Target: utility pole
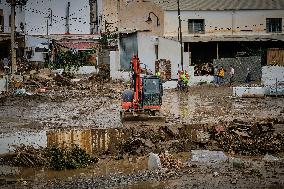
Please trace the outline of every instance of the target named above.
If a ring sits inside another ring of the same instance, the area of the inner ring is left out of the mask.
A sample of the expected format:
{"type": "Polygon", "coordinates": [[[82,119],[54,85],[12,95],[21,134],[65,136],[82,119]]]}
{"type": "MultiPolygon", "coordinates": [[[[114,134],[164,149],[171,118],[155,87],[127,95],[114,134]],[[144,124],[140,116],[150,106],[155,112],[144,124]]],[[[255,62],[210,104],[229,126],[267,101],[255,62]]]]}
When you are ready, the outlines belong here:
{"type": "Polygon", "coordinates": [[[15,27],[15,10],[17,5],[22,5],[20,6],[26,5],[27,1],[28,0],[7,0],[5,1],[11,5],[11,65],[11,71],[12,77],[17,71],[17,63],[16,46],[15,27]]]}
{"type": "Polygon", "coordinates": [[[50,66],[50,47],[49,49],[50,43],[49,28],[49,26],[52,26],[52,10],[50,7],[48,10],[48,16],[44,18],[48,19],[47,20],[46,22],[48,23],[46,23],[47,29],[46,33],[48,41],[48,42],[47,46],[48,44],[48,52],[47,57],[48,55],[47,59],[48,63],[48,69],[50,66]],[[49,18],[50,20],[50,25],[49,22],[49,18]]]}
{"type": "Polygon", "coordinates": [[[177,0],[178,6],[178,17],[179,25],[178,29],[179,35],[180,49],[181,59],[181,63],[182,71],[184,70],[183,65],[183,45],[182,34],[181,23],[180,8],[180,2],[181,1],[177,0]]]}
{"type": "Polygon", "coordinates": [[[12,63],[11,67],[12,77],[17,71],[17,61],[16,63],[17,59],[16,55],[15,40],[15,14],[16,0],[12,0],[11,3],[11,63],[12,63]]]}

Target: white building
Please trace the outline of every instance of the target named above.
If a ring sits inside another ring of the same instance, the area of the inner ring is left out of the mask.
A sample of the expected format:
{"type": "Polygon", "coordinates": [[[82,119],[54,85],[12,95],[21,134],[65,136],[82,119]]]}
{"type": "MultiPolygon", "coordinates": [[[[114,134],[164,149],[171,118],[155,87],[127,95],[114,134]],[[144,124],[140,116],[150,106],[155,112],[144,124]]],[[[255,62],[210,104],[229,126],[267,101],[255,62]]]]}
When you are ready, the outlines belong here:
{"type": "Polygon", "coordinates": [[[49,34],[90,34],[90,11],[89,0],[59,0],[44,0],[46,1],[38,0],[29,0],[25,8],[26,32],[26,34],[31,35],[47,35],[47,20],[49,25],[48,27],[49,34]]]}
{"type": "MultiPolygon", "coordinates": [[[[3,1],[0,1],[0,33],[7,33],[7,34],[11,32],[10,22],[11,16],[10,18],[11,12],[11,6],[5,0],[1,0],[3,1]]],[[[17,33],[18,32],[22,32],[22,28],[20,27],[20,23],[21,25],[23,24],[24,26],[25,20],[25,14],[24,7],[22,6],[17,6],[16,9],[16,17],[15,24],[17,33]]]]}

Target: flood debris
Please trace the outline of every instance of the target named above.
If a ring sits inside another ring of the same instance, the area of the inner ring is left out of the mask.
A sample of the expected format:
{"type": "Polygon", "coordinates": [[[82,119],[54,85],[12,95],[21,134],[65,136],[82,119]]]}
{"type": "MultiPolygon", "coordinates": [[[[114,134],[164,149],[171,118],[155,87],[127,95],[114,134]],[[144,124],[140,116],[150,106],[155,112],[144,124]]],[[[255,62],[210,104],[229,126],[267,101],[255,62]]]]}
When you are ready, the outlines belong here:
{"type": "Polygon", "coordinates": [[[20,167],[46,167],[55,170],[74,169],[83,168],[98,162],[98,159],[86,153],[86,151],[77,146],[73,146],[72,148],[66,148],[58,146],[54,146],[46,148],[41,148],[37,149],[31,146],[26,146],[23,145],[19,146],[15,146],[15,150],[12,152],[4,154],[0,156],[0,164],[13,166],[20,167]]]}
{"type": "Polygon", "coordinates": [[[167,151],[160,153],[159,156],[163,168],[172,169],[178,170],[184,168],[184,165],[181,160],[180,160],[176,158],[167,151]]]}
{"type": "Polygon", "coordinates": [[[270,153],[275,153],[280,152],[284,150],[284,132],[275,132],[274,127],[275,123],[268,120],[261,121],[252,123],[250,122],[239,121],[235,120],[227,126],[224,132],[219,133],[214,135],[213,137],[218,143],[220,148],[227,152],[237,153],[245,155],[256,155],[270,153]]]}

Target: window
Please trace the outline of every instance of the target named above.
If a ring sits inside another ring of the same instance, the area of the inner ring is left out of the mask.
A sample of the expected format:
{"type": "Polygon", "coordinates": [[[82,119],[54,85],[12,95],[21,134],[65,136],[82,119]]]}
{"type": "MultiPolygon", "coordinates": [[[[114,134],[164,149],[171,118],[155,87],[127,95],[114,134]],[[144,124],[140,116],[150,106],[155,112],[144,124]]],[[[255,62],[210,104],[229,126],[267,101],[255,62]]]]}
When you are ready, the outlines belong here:
{"type": "Polygon", "coordinates": [[[205,33],[204,24],[204,19],[189,19],[188,22],[188,27],[189,33],[205,33]]]}
{"type": "Polygon", "coordinates": [[[3,11],[4,10],[0,9],[0,32],[3,32],[4,30],[4,20],[3,11]]]}
{"type": "Polygon", "coordinates": [[[266,31],[269,33],[275,33],[282,32],[282,18],[267,18],[266,21],[266,31]]]}

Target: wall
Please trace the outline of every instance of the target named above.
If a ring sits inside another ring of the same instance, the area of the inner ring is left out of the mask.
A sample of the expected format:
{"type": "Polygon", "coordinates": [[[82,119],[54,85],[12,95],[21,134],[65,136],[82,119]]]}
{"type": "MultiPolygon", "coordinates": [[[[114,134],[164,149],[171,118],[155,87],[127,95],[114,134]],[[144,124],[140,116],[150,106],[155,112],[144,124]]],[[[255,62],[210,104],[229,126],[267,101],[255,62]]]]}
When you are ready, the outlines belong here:
{"type": "MultiPolygon", "coordinates": [[[[181,69],[180,62],[180,45],[176,41],[170,40],[152,35],[150,32],[138,32],[138,52],[141,63],[142,63],[146,64],[149,69],[150,69],[152,73],[155,73],[155,64],[156,58],[155,49],[155,45],[158,45],[158,59],[163,59],[170,60],[171,62],[171,75],[173,79],[176,79],[178,70],[181,69]]],[[[185,59],[184,62],[189,62],[186,58],[190,56],[186,55],[184,57],[185,59]]]]}
{"type": "Polygon", "coordinates": [[[253,56],[249,57],[245,57],[229,58],[214,59],[213,64],[215,66],[213,67],[218,66],[219,69],[222,65],[226,71],[224,79],[226,83],[227,82],[229,81],[229,75],[231,65],[234,68],[235,72],[234,81],[243,82],[244,82],[247,74],[247,68],[250,68],[252,80],[257,81],[259,81],[261,77],[261,58],[257,56],[253,56]]]}
{"type": "Polygon", "coordinates": [[[262,79],[261,77],[262,84],[266,85],[264,86],[275,85],[276,83],[276,79],[277,81],[277,82],[282,83],[282,87],[283,86],[284,80],[284,67],[278,66],[266,66],[262,67],[262,79]]]}
{"type": "Polygon", "coordinates": [[[138,1],[134,1],[130,3],[120,7],[119,18],[119,29],[122,30],[150,30],[155,35],[162,35],[163,33],[164,21],[164,17],[163,10],[155,4],[151,2],[138,1]],[[152,20],[152,23],[148,24],[146,21],[148,17],[150,12],[152,12],[156,14],[156,16],[155,16],[151,13],[150,16],[152,20]],[[161,25],[157,26],[157,16],[161,25]]]}
{"type": "Polygon", "coordinates": [[[108,29],[110,32],[132,30],[151,30],[154,34],[159,35],[163,35],[163,24],[164,20],[163,18],[164,14],[162,9],[152,2],[140,0],[133,1],[125,0],[116,1],[112,0],[99,0],[97,1],[99,24],[99,31],[104,32],[108,29]],[[160,22],[160,26],[157,26],[157,19],[152,13],[151,15],[152,23],[148,24],[146,21],[150,12],[154,12],[158,17],[160,22]],[[105,22],[112,23],[105,27],[105,22]]]}
{"type": "MultiPolygon", "coordinates": [[[[181,11],[182,27],[183,36],[192,35],[194,34],[188,34],[188,19],[205,19],[205,34],[200,35],[232,35],[232,27],[233,29],[233,35],[270,35],[265,31],[266,27],[266,18],[281,18],[283,23],[284,18],[284,10],[241,10],[237,11],[181,11]],[[244,32],[240,30],[252,30],[252,32],[244,32]]],[[[165,17],[164,34],[167,36],[177,36],[178,20],[177,11],[165,11],[165,17]]],[[[283,34],[284,29],[282,27],[282,32],[283,34]]]]}
{"type": "Polygon", "coordinates": [[[120,6],[124,4],[124,0],[117,1],[111,0],[96,0],[97,6],[98,27],[98,32],[100,33],[102,32],[103,33],[107,31],[114,32],[117,30],[118,26],[118,17],[120,6]],[[110,23],[108,24],[106,26],[106,23],[110,23]]]}
{"type": "Polygon", "coordinates": [[[49,27],[49,34],[65,34],[67,30],[66,27],[67,3],[70,2],[70,33],[73,34],[90,34],[90,11],[89,0],[59,0],[61,1],[55,0],[44,1],[38,0],[28,0],[25,10],[26,24],[26,33],[30,35],[46,35],[47,29],[47,25],[46,18],[49,14],[49,8],[51,8],[53,16],[52,26],[49,27]]]}
{"type": "MultiPolygon", "coordinates": [[[[10,33],[11,31],[11,29],[9,25],[9,17],[11,13],[11,8],[9,4],[5,2],[7,1],[6,0],[2,0],[0,4],[0,9],[4,10],[3,11],[4,21],[4,33],[10,33]]],[[[18,6],[16,8],[16,14],[15,21],[16,31],[20,32],[20,26],[19,28],[20,22],[26,23],[25,22],[25,14],[24,7],[20,8],[22,7],[18,6]]]]}
{"type": "Polygon", "coordinates": [[[126,72],[120,71],[120,57],[119,59],[120,52],[118,51],[110,51],[110,75],[111,79],[120,79],[128,81],[130,81],[130,72],[126,72]]]}

